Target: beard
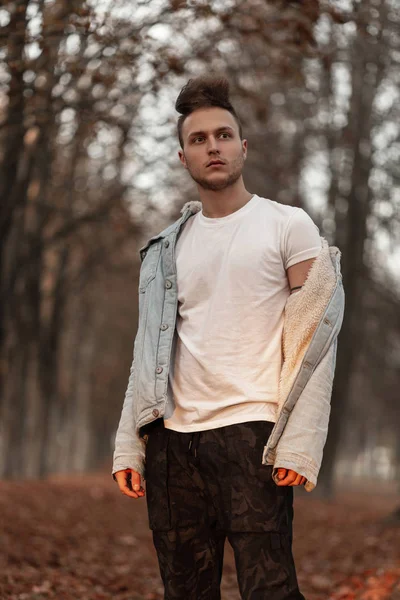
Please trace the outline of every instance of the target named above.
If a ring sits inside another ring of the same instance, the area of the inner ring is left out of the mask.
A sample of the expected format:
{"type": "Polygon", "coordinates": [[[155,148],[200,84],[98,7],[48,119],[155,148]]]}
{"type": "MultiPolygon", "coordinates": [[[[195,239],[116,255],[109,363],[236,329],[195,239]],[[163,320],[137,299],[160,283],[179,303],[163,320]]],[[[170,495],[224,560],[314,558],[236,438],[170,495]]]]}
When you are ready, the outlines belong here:
{"type": "Polygon", "coordinates": [[[186,162],[188,171],[192,179],[201,187],[206,190],[219,191],[234,185],[241,176],[243,168],[244,162],[243,154],[240,154],[235,160],[231,162],[229,166],[230,168],[228,173],[226,173],[224,177],[220,177],[218,181],[213,181],[199,175],[195,171],[191,169],[190,165],[186,162]]]}

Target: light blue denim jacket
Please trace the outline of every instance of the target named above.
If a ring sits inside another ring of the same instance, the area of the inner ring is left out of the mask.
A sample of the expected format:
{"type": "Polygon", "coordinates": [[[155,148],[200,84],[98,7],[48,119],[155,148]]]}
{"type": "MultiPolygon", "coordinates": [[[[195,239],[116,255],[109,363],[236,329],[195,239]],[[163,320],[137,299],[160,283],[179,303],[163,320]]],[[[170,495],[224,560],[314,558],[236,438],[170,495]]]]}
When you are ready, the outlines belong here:
{"type": "MultiPolygon", "coordinates": [[[[322,247],[308,274],[303,287],[289,296],[285,308],[282,342],[283,358],[277,421],[264,447],[262,464],[273,465],[272,476],[277,483],[277,468],[281,467],[294,470],[307,478],[305,489],[310,492],[316,484],[327,434],[330,411],[330,402],[336,361],[337,337],[342,324],[344,311],[344,293],[340,268],[340,251],[336,246],[329,247],[327,241],[321,237],[322,247]]],[[[141,427],[159,417],[169,418],[175,408],[169,381],[169,370],[173,367],[176,338],[177,294],[177,281],[175,247],[178,236],[188,218],[201,209],[201,203],[197,201],[186,202],[181,211],[182,216],[160,233],[150,238],[140,250],[141,264],[139,280],[139,322],[134,344],[132,364],[115,441],[112,474],[115,481],[115,472],[131,467],[146,480],[145,455],[146,435],[141,436],[141,427]]]]}

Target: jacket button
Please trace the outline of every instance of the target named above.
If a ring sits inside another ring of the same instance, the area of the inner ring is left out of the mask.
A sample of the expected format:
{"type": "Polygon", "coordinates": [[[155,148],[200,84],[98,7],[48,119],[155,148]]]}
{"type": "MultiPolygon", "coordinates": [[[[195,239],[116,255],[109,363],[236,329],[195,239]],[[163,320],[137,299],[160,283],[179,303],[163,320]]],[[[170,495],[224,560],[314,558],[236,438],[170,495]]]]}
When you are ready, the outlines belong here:
{"type": "Polygon", "coordinates": [[[156,368],[156,373],[161,373],[163,370],[163,368],[159,366],[156,368]]]}
{"type": "Polygon", "coordinates": [[[160,329],[164,331],[165,330],[168,328],[168,324],[164,323],[160,326],[160,329]]]}
{"type": "Polygon", "coordinates": [[[156,417],[160,416],[159,415],[159,410],[155,409],[152,411],[152,414],[156,417]]]}
{"type": "Polygon", "coordinates": [[[169,242],[167,239],[164,243],[164,246],[167,248],[169,246],[169,242]]]}
{"type": "Polygon", "coordinates": [[[172,285],[171,281],[167,280],[166,279],[165,286],[168,289],[172,287],[172,285]]]}

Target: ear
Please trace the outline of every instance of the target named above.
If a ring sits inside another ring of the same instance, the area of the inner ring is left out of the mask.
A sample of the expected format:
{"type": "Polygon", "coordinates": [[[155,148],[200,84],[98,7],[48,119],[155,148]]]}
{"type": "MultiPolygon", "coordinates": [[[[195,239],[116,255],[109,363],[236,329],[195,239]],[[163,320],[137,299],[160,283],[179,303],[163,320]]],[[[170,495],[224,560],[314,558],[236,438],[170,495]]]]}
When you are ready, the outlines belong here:
{"type": "Polygon", "coordinates": [[[187,168],[186,161],[184,153],[180,150],[178,150],[178,154],[180,162],[182,163],[185,168],[187,168]]]}
{"type": "Polygon", "coordinates": [[[243,139],[245,140],[242,140],[242,147],[244,158],[245,160],[247,156],[247,150],[248,148],[247,143],[247,139],[243,139]]]}

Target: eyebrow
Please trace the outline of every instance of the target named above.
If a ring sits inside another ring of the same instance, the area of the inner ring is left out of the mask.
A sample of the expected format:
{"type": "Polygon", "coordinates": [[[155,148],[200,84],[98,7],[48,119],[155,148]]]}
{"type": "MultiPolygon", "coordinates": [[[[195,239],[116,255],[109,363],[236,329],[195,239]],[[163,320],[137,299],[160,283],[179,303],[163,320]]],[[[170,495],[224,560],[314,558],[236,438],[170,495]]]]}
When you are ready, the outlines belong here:
{"type": "MultiPolygon", "coordinates": [[[[234,129],[232,127],[228,126],[223,126],[218,128],[213,132],[216,133],[217,133],[223,130],[229,130],[233,132],[234,132],[234,129]]],[[[201,131],[195,131],[197,132],[192,132],[188,134],[188,139],[198,135],[203,135],[207,132],[201,131]]]]}

